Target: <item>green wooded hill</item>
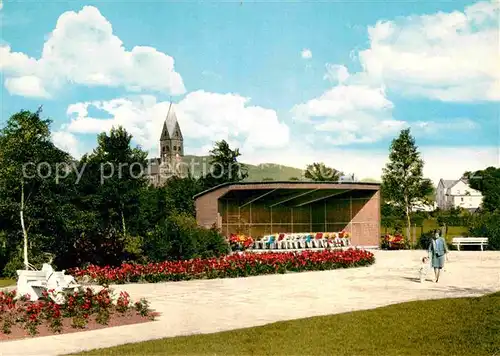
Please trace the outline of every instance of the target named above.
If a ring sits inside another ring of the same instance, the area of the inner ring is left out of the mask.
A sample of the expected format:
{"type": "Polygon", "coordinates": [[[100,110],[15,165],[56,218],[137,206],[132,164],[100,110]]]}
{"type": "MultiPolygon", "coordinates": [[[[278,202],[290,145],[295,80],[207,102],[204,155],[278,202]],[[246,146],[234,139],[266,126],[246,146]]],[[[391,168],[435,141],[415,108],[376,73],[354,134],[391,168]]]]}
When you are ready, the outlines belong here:
{"type": "MultiPolygon", "coordinates": [[[[246,165],[248,169],[249,176],[245,181],[260,181],[271,180],[276,181],[301,180],[308,180],[304,178],[304,170],[288,166],[272,163],[265,163],[257,165],[253,165],[241,162],[246,165]]],[[[187,155],[183,157],[183,162],[187,164],[192,174],[196,177],[202,176],[204,172],[208,172],[210,168],[210,156],[203,156],[187,155]]],[[[361,178],[359,182],[371,182],[380,183],[380,180],[371,178],[361,178]]]]}
{"type": "MultiPolygon", "coordinates": [[[[290,180],[292,178],[303,179],[303,170],[300,169],[282,165],[270,163],[266,163],[257,165],[253,165],[242,162],[247,166],[249,175],[246,181],[261,181],[265,180],[284,181],[290,180]]],[[[201,156],[187,155],[183,157],[183,162],[187,164],[192,174],[196,177],[202,176],[203,172],[208,172],[210,168],[210,156],[201,156]]]]}

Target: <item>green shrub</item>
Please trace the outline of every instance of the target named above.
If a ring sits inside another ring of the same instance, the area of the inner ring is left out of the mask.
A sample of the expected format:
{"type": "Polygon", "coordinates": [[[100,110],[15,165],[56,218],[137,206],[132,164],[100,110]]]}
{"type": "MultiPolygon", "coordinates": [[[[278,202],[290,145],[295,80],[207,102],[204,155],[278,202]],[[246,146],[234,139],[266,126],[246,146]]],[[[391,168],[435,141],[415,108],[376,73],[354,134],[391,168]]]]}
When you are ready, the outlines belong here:
{"type": "Polygon", "coordinates": [[[424,249],[428,249],[429,246],[433,237],[436,234],[432,231],[422,233],[418,239],[417,244],[418,247],[424,249]]]}
{"type": "Polygon", "coordinates": [[[196,251],[195,238],[189,230],[181,227],[176,221],[166,220],[165,222],[158,225],[155,228],[146,238],[144,242],[143,249],[146,258],[152,261],[158,262],[168,260],[189,259],[194,257],[196,251]]]}
{"type": "Polygon", "coordinates": [[[164,223],[160,224],[144,239],[143,250],[146,257],[151,261],[158,262],[168,260],[192,259],[198,257],[204,257],[204,258],[220,256],[229,253],[229,246],[224,237],[216,229],[206,229],[198,226],[195,219],[188,214],[183,213],[171,215],[164,223]]]}
{"type": "MultiPolygon", "coordinates": [[[[83,233],[75,240],[74,245],[66,254],[56,256],[56,265],[65,267],[69,265],[83,266],[87,264],[106,265],[110,265],[115,266],[120,265],[123,261],[133,259],[133,255],[126,250],[126,239],[120,230],[113,228],[103,228],[83,233]]],[[[132,239],[128,242],[132,245],[132,239]]]]}
{"type": "Polygon", "coordinates": [[[143,258],[142,253],[143,238],[140,236],[130,236],[128,235],[124,237],[124,259],[133,261],[142,262],[143,258]]]}
{"type": "Polygon", "coordinates": [[[448,210],[440,211],[436,214],[437,218],[437,222],[440,227],[444,225],[449,226],[469,226],[473,217],[471,213],[464,209],[460,208],[456,208],[448,210]]]}
{"type": "Polygon", "coordinates": [[[379,244],[381,249],[387,250],[389,248],[389,244],[387,238],[386,240],[386,235],[381,235],[380,240],[380,244],[379,244]]]}
{"type": "Polygon", "coordinates": [[[228,254],[230,251],[229,245],[226,240],[215,228],[207,229],[199,228],[200,230],[198,252],[199,256],[203,258],[217,257],[228,254]]]}
{"type": "MultiPolygon", "coordinates": [[[[17,279],[17,270],[24,270],[24,260],[22,250],[18,249],[17,251],[13,251],[8,262],[6,263],[4,268],[2,272],[3,277],[17,279]]],[[[40,270],[43,264],[49,261],[49,258],[47,254],[34,252],[28,249],[28,260],[31,265],[40,270]]]]}
{"type": "Polygon", "coordinates": [[[171,243],[168,238],[168,226],[163,226],[166,224],[161,224],[156,226],[155,226],[154,230],[149,232],[144,239],[142,249],[145,256],[148,260],[156,262],[162,261],[166,260],[169,254],[171,243]]]}
{"type": "Polygon", "coordinates": [[[488,247],[493,250],[500,250],[500,212],[496,212],[492,213],[488,212],[482,212],[474,217],[469,232],[471,236],[482,237],[488,237],[488,247]]]}
{"type": "Polygon", "coordinates": [[[24,269],[23,262],[23,260],[21,256],[17,254],[16,254],[12,256],[12,257],[6,264],[3,270],[2,274],[3,276],[8,278],[17,279],[17,270],[21,270],[24,269]]]}

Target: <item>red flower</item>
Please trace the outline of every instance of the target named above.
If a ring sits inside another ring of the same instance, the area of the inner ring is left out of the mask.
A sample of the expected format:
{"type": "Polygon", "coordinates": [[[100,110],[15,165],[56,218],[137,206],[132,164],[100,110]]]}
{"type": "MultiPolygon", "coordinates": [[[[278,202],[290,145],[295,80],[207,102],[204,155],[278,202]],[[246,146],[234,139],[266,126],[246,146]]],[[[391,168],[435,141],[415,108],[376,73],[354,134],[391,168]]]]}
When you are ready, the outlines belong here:
{"type": "MultiPolygon", "coordinates": [[[[274,253],[261,253],[257,254],[251,253],[237,254],[218,258],[196,259],[181,261],[167,261],[159,263],[151,263],[144,265],[124,264],[116,268],[108,267],[90,266],[85,270],[79,270],[80,275],[86,275],[102,283],[122,283],[141,280],[150,282],[183,280],[199,278],[210,278],[233,277],[283,272],[290,270],[294,271],[328,269],[351,266],[367,265],[374,262],[373,254],[366,251],[351,248],[345,251],[334,250],[274,253]]],[[[121,293],[118,303],[125,305],[129,299],[127,295],[121,293]]]]}

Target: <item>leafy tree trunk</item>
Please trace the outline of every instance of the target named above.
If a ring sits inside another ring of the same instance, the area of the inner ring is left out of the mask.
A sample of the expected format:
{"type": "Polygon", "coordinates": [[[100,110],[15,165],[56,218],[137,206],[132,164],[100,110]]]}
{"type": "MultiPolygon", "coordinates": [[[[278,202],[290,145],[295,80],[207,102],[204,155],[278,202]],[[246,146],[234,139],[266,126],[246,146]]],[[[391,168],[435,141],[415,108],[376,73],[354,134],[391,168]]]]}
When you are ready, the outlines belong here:
{"type": "Polygon", "coordinates": [[[122,206],[120,211],[122,224],[123,234],[125,237],[126,235],[126,226],[124,214],[123,212],[124,208],[123,204],[122,202],[122,206]]]}
{"type": "Polygon", "coordinates": [[[28,253],[28,236],[27,231],[25,226],[24,215],[24,200],[25,202],[24,195],[24,180],[21,180],[21,192],[20,213],[20,219],[23,235],[23,250],[24,264],[25,270],[29,270],[28,253]]]}
{"type": "Polygon", "coordinates": [[[407,238],[409,242],[411,240],[413,246],[414,243],[413,238],[411,235],[411,227],[410,208],[408,199],[407,195],[405,198],[405,202],[406,208],[405,210],[407,223],[407,238]]]}

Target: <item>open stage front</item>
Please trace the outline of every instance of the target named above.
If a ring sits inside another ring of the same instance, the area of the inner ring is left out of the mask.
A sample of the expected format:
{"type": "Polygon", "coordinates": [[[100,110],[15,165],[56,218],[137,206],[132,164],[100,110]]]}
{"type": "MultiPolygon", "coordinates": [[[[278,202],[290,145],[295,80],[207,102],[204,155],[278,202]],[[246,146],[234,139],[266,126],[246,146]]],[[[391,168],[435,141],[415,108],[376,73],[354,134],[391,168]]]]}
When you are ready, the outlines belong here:
{"type": "Polygon", "coordinates": [[[226,236],[236,233],[248,235],[256,238],[267,235],[281,233],[307,233],[348,231],[351,237],[351,246],[377,246],[380,234],[380,185],[373,183],[335,183],[295,182],[242,182],[235,184],[225,184],[199,194],[195,196],[197,221],[201,226],[210,227],[215,224],[226,236]]]}

